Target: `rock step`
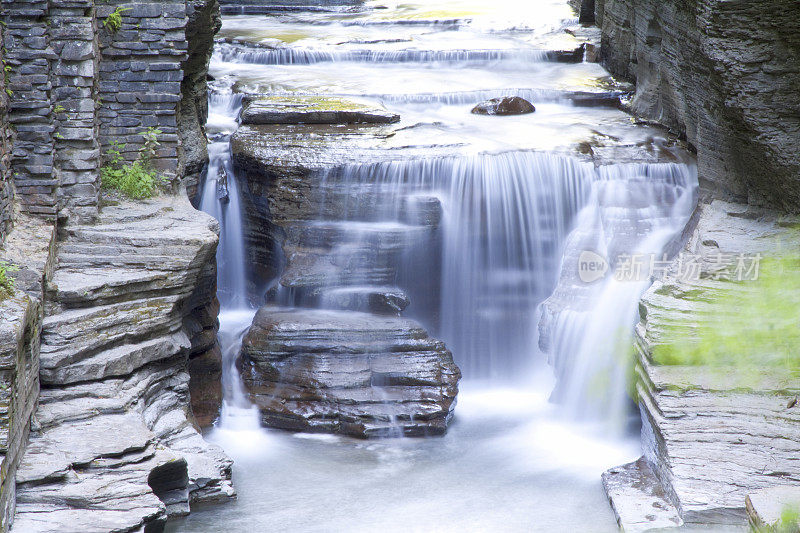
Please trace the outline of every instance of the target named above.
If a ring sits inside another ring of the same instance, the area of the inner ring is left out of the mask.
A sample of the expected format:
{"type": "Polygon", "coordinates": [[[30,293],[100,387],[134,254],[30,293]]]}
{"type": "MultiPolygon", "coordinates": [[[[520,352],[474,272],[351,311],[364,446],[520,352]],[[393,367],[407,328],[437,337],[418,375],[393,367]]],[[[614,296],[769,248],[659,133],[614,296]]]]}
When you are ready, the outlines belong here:
{"type": "Polygon", "coordinates": [[[48,361],[50,365],[72,364],[91,357],[100,352],[122,344],[173,333],[181,327],[180,317],[174,313],[176,304],[182,300],[177,296],[164,296],[83,309],[70,310],[44,319],[42,331],[41,361],[48,361]]]}
{"type": "Polygon", "coordinates": [[[57,302],[66,308],[105,305],[119,301],[139,299],[150,294],[154,295],[168,293],[175,289],[185,289],[185,284],[171,273],[159,270],[151,271],[141,269],[107,268],[88,268],[76,270],[61,267],[54,274],[48,288],[48,297],[50,301],[57,302]]]}
{"type": "Polygon", "coordinates": [[[253,15],[262,14],[271,14],[289,11],[339,11],[343,9],[362,5],[365,0],[277,0],[273,1],[267,0],[222,0],[219,2],[221,14],[240,15],[249,14],[253,15]]]}
{"type": "Polygon", "coordinates": [[[365,438],[373,436],[443,434],[451,415],[460,373],[443,343],[428,336],[427,332],[414,320],[355,312],[281,308],[266,305],[260,310],[243,342],[239,365],[243,381],[252,399],[258,405],[264,425],[293,430],[335,432],[365,438]]]}
{"type": "Polygon", "coordinates": [[[223,62],[269,65],[280,65],[297,64],[304,65],[331,62],[390,63],[429,63],[433,62],[454,63],[497,61],[554,62],[569,63],[576,63],[583,61],[584,49],[583,45],[568,50],[526,49],[453,49],[431,50],[410,48],[393,50],[352,47],[345,48],[349,43],[340,44],[335,47],[312,49],[293,46],[277,47],[261,46],[257,43],[248,42],[240,37],[217,43],[214,51],[223,62]]]}
{"type": "Polygon", "coordinates": [[[306,294],[297,296],[310,297],[320,289],[326,287],[357,286],[383,286],[395,283],[397,275],[397,265],[395,259],[400,253],[400,248],[394,250],[390,253],[383,253],[364,247],[359,250],[342,246],[336,254],[328,250],[310,250],[288,247],[284,249],[288,259],[288,263],[280,278],[280,286],[303,290],[306,294]]]}
{"type": "MultiPolygon", "coordinates": [[[[749,523],[754,531],[772,531],[775,523],[780,523],[787,509],[800,510],[800,486],[777,486],[755,491],[747,496],[745,500],[749,523]]],[[[795,528],[799,525],[795,517],[795,528]]],[[[791,524],[782,524],[788,528],[791,524]]]]}
{"type": "Polygon", "coordinates": [[[185,333],[179,332],[171,335],[133,344],[126,344],[102,351],[89,357],[77,357],[73,350],[62,350],[50,353],[42,353],[40,360],[40,378],[43,384],[55,384],[60,385],[129,375],[135,370],[157,360],[170,358],[183,350],[187,350],[192,346],[185,333]]]}
{"type": "Polygon", "coordinates": [[[274,96],[267,98],[257,98],[245,97],[244,104],[240,117],[242,124],[384,124],[399,122],[400,116],[376,105],[340,98],[317,96],[274,96]]]}
{"type": "Polygon", "coordinates": [[[621,530],[628,532],[663,531],[677,529],[683,525],[683,521],[674,505],[668,500],[663,488],[655,476],[650,466],[643,457],[636,461],[610,469],[602,474],[603,486],[621,530]]]}
{"type": "Polygon", "coordinates": [[[378,246],[383,250],[389,250],[401,247],[414,240],[426,236],[430,228],[423,226],[413,226],[397,222],[343,221],[324,221],[289,225],[285,227],[286,241],[290,243],[296,243],[312,247],[325,248],[332,248],[342,244],[354,244],[360,247],[374,247],[378,246]]]}
{"type": "Polygon", "coordinates": [[[410,303],[409,298],[403,290],[396,287],[385,287],[354,286],[350,287],[342,287],[322,290],[319,296],[319,303],[323,308],[367,312],[378,314],[399,315],[410,303]]]}
{"type": "Polygon", "coordinates": [[[71,530],[90,532],[131,530],[151,523],[162,524],[166,521],[168,509],[158,496],[166,488],[170,488],[171,510],[177,515],[188,513],[188,502],[186,461],[168,450],[153,446],[154,435],[143,423],[141,417],[130,413],[102,415],[85,420],[64,423],[33,436],[17,474],[17,512],[14,524],[14,531],[63,531],[66,523],[71,530]]]}
{"type": "Polygon", "coordinates": [[[365,183],[354,183],[331,174],[319,186],[322,193],[319,203],[319,212],[313,215],[322,219],[373,222],[379,217],[383,220],[393,219],[398,223],[410,226],[438,227],[442,219],[443,211],[441,200],[429,192],[420,192],[409,186],[399,186],[395,184],[383,184],[372,181],[365,183]]]}

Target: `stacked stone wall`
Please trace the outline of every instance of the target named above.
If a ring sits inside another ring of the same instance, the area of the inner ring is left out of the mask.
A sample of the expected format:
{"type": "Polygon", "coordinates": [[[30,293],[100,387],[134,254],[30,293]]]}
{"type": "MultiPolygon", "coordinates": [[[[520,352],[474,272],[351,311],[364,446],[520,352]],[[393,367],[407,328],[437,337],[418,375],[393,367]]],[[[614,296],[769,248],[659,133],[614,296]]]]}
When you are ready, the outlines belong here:
{"type": "MultiPolygon", "coordinates": [[[[145,138],[141,135],[150,128],[159,130],[159,145],[153,165],[165,178],[183,178],[189,166],[193,188],[207,158],[202,127],[205,116],[205,72],[218,17],[217,2],[176,0],[167,2],[103,2],[92,0],[7,0],[0,4],[0,19],[5,25],[3,41],[8,67],[8,122],[16,133],[9,163],[21,211],[54,219],[94,220],[98,213],[101,166],[108,161],[108,150],[114,142],[124,145],[122,153],[129,162],[137,158],[145,138]],[[212,21],[212,31],[202,33],[189,23],[192,16],[201,24],[212,21]],[[183,149],[182,138],[194,141],[188,154],[183,149]],[[190,92],[193,106],[185,106],[183,92],[190,92]],[[193,53],[189,54],[191,36],[193,53]]],[[[10,202],[3,186],[0,202],[10,202]]],[[[1,203],[4,215],[11,212],[1,203]]]]}

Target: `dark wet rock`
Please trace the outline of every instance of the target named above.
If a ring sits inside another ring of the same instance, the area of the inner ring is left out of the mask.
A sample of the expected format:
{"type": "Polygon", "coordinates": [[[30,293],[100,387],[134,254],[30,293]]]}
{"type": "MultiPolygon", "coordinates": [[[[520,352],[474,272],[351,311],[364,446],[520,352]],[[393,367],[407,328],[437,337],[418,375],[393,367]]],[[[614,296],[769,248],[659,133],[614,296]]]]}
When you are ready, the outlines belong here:
{"type": "Polygon", "coordinates": [[[189,389],[193,416],[195,421],[200,428],[208,428],[217,420],[222,402],[222,356],[219,345],[214,345],[211,349],[189,359],[187,370],[190,376],[189,389]]]}
{"type": "Polygon", "coordinates": [[[772,2],[729,2],[721,0],[703,0],[665,3],[658,0],[583,0],[583,4],[594,4],[598,24],[602,31],[602,62],[614,75],[636,82],[636,92],[629,106],[635,114],[659,122],[684,135],[697,151],[698,172],[702,185],[720,197],[797,211],[800,207],[800,152],[796,149],[800,132],[796,109],[797,91],[800,81],[797,51],[800,47],[800,21],[795,0],[776,0],[772,2]]]}
{"type": "Polygon", "coordinates": [[[355,124],[359,123],[370,124],[385,124],[397,122],[401,119],[397,114],[389,112],[384,108],[339,98],[312,96],[299,96],[283,97],[274,97],[250,99],[245,103],[241,116],[241,124],[355,124]]]}
{"type": "Polygon", "coordinates": [[[474,114],[506,116],[507,115],[516,115],[532,113],[535,111],[535,107],[528,101],[520,97],[514,96],[506,96],[508,97],[494,98],[480,103],[473,108],[471,112],[474,114]]]}
{"type": "Polygon", "coordinates": [[[363,438],[393,436],[423,436],[444,434],[453,411],[460,373],[443,343],[430,337],[420,325],[408,319],[353,312],[295,309],[266,306],[259,310],[243,343],[239,367],[243,381],[252,401],[259,407],[264,425],[288,430],[337,433],[363,438]]]}
{"type": "Polygon", "coordinates": [[[191,0],[186,2],[187,8],[187,21],[185,30],[186,42],[188,46],[186,59],[181,65],[184,75],[181,85],[181,98],[178,117],[178,130],[185,162],[184,181],[189,197],[194,197],[202,169],[208,161],[207,145],[204,125],[208,117],[208,101],[207,78],[208,66],[213,49],[214,36],[221,26],[218,0],[191,0]]]}
{"type": "Polygon", "coordinates": [[[399,315],[410,303],[406,293],[400,289],[389,287],[341,287],[323,291],[320,297],[320,303],[325,308],[368,312],[383,315],[399,315]]]}

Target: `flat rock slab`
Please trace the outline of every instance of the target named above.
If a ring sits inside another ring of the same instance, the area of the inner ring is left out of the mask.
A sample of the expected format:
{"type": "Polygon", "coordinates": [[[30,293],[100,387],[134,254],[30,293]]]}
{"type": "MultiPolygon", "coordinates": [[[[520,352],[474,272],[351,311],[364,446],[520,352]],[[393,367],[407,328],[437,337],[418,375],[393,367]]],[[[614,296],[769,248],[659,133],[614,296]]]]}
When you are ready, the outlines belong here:
{"type": "Polygon", "coordinates": [[[422,436],[443,434],[452,415],[461,374],[443,343],[433,338],[415,321],[398,317],[379,316],[366,313],[283,308],[267,305],[259,310],[243,343],[239,367],[243,380],[252,400],[259,407],[264,425],[290,430],[338,433],[363,438],[393,436],[422,436]]]}
{"type": "Polygon", "coordinates": [[[603,486],[621,529],[626,532],[665,531],[683,526],[683,521],[674,505],[668,500],[663,488],[654,475],[652,469],[643,457],[634,462],[607,470],[602,475],[603,486]]]}
{"type": "Polygon", "coordinates": [[[381,107],[338,98],[314,96],[292,96],[290,97],[275,97],[252,99],[246,103],[241,115],[241,124],[385,124],[399,122],[400,116],[381,107]]]}

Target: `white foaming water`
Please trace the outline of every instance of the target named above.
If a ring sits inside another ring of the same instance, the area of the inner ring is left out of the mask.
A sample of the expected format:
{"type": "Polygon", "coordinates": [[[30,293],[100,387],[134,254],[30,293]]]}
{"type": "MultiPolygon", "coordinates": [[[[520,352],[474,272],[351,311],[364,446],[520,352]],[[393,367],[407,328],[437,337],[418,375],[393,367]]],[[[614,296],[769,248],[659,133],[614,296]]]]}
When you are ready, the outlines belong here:
{"type": "MultiPolygon", "coordinates": [[[[330,191],[328,201],[340,204],[345,216],[367,218],[359,224],[384,224],[425,218],[424,208],[435,209],[426,199],[435,199],[442,207],[441,233],[433,234],[409,230],[406,235],[406,264],[400,270],[398,285],[408,292],[413,306],[409,312],[422,320],[446,342],[465,376],[474,379],[523,379],[535,360],[536,330],[532,321],[537,305],[551,293],[555,284],[562,244],[571,227],[573,217],[586,202],[595,174],[594,166],[569,158],[530,152],[512,152],[493,155],[401,161],[346,166],[327,176],[323,186],[330,191]],[[439,302],[429,296],[440,293],[439,302]],[[353,189],[359,194],[346,194],[353,189]],[[363,208],[368,197],[368,209],[363,208]]],[[[333,287],[340,280],[331,279],[333,287]]]]}
{"type": "Polygon", "coordinates": [[[256,310],[249,305],[247,286],[247,270],[240,194],[231,159],[229,136],[238,126],[237,120],[241,106],[241,96],[212,94],[209,100],[209,122],[207,128],[217,135],[222,135],[221,139],[209,144],[209,161],[202,190],[200,209],[216,218],[220,224],[220,238],[217,251],[217,296],[220,302],[219,327],[218,338],[223,356],[223,404],[215,432],[211,438],[228,449],[234,443],[256,443],[256,450],[264,447],[257,445],[265,438],[260,428],[259,415],[256,407],[251,405],[243,390],[236,363],[243,337],[252,322],[256,310]]]}
{"type": "Polygon", "coordinates": [[[697,176],[695,166],[681,164],[601,166],[599,178],[594,185],[590,201],[579,217],[579,222],[568,243],[558,291],[545,305],[545,316],[550,315],[550,357],[559,380],[553,396],[566,406],[572,415],[579,418],[606,421],[617,431],[623,430],[630,413],[628,384],[633,345],[632,329],[637,317],[639,298],[658,271],[650,266],[664,261],[663,253],[668,244],[686,225],[696,202],[697,176]],[[582,282],[578,261],[585,250],[609,259],[610,270],[602,280],[582,282]]]}

